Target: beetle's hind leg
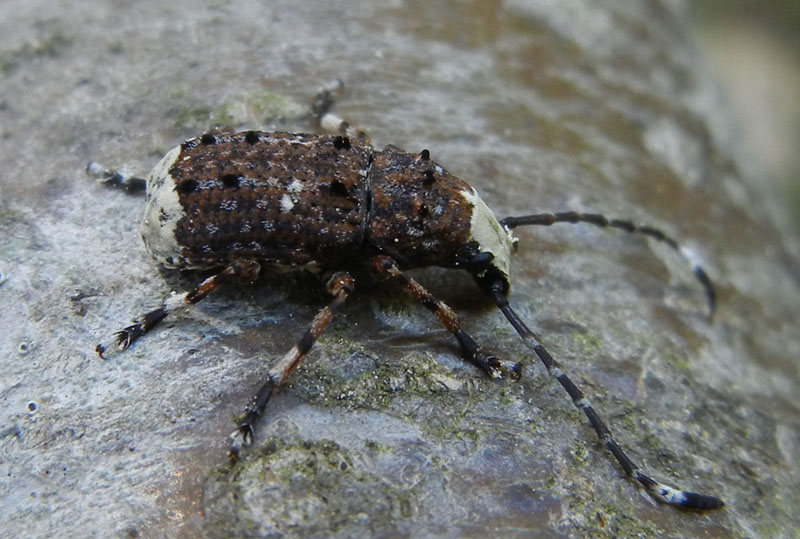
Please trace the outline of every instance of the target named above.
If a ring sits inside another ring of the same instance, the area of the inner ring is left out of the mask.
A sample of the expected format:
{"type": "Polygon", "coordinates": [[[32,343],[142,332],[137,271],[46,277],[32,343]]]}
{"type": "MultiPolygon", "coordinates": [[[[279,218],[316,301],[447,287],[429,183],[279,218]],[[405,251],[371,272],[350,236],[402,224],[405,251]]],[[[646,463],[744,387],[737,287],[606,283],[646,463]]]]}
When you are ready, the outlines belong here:
{"type": "Polygon", "coordinates": [[[87,174],[93,177],[97,178],[98,182],[108,186],[122,188],[131,193],[145,192],[146,187],[146,179],[134,175],[125,169],[111,170],[98,163],[94,162],[87,163],[87,174]]]}
{"type": "Polygon", "coordinates": [[[506,373],[513,379],[518,379],[521,374],[520,364],[497,358],[486,351],[476,343],[474,339],[460,327],[460,322],[455,312],[443,302],[437,299],[420,284],[412,278],[400,270],[396,262],[388,256],[381,255],[373,258],[373,267],[382,278],[398,280],[403,287],[404,291],[433,313],[447,330],[451,332],[459,342],[464,358],[471,362],[492,378],[502,378],[506,373]]]}
{"type": "Polygon", "coordinates": [[[334,296],[333,300],[316,315],[309,328],[295,345],[269,370],[266,381],[260,388],[257,393],[248,403],[238,423],[238,427],[229,437],[230,441],[229,454],[231,458],[238,458],[242,447],[252,443],[254,436],[254,423],[262,414],[273,393],[280,386],[296,367],[301,359],[306,355],[319,336],[326,328],[332,319],[335,312],[339,310],[354,289],[355,283],[353,278],[346,272],[340,272],[333,275],[327,284],[328,291],[334,296]]]}
{"type": "Polygon", "coordinates": [[[336,99],[342,91],[344,85],[340,79],[336,79],[322,88],[316,95],[311,106],[311,113],[315,121],[322,130],[348,137],[365,144],[369,144],[369,138],[367,134],[359,129],[354,127],[337,115],[332,113],[331,110],[336,99]]]}
{"type": "Polygon", "coordinates": [[[149,312],[135,320],[133,324],[115,333],[111,342],[98,344],[95,349],[101,358],[105,358],[104,353],[113,350],[124,351],[139,338],[152,329],[170,314],[197,303],[219,287],[222,283],[230,278],[236,278],[240,283],[249,284],[255,281],[261,268],[258,262],[250,260],[237,260],[232,262],[221,272],[205,279],[201,284],[192,290],[183,294],[174,294],[165,299],[160,307],[149,312]]]}

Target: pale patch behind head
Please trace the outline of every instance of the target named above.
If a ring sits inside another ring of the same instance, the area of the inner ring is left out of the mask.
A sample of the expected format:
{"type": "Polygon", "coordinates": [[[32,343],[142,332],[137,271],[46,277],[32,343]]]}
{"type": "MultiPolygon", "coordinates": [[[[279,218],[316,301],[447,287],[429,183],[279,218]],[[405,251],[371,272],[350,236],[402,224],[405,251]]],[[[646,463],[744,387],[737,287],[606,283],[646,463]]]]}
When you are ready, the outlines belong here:
{"type": "Polygon", "coordinates": [[[147,199],[140,230],[147,251],[159,262],[169,268],[176,268],[183,267],[181,263],[181,249],[176,238],[175,233],[178,223],[185,215],[177,193],[174,179],[169,172],[181,153],[181,147],[177,146],[168,152],[153,169],[147,179],[147,199]]]}

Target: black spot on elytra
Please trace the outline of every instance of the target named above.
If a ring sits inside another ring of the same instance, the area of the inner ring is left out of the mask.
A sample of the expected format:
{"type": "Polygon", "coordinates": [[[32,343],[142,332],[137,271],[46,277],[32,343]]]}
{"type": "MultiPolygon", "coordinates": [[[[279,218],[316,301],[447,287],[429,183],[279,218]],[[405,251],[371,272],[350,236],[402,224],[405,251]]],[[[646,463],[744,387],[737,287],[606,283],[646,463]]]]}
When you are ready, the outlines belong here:
{"type": "Polygon", "coordinates": [[[331,192],[334,196],[345,197],[349,194],[347,187],[339,180],[333,180],[330,185],[331,192]]]}
{"type": "Polygon", "coordinates": [[[253,131],[249,131],[245,133],[245,139],[244,137],[245,142],[249,143],[250,144],[254,144],[259,141],[259,136],[257,132],[253,131]]]}
{"type": "Polygon", "coordinates": [[[333,140],[334,147],[339,150],[346,149],[351,149],[351,143],[349,137],[345,136],[337,135],[333,140]]]}
{"type": "Polygon", "coordinates": [[[191,179],[182,182],[177,186],[177,190],[179,194],[186,194],[191,192],[197,189],[198,185],[198,181],[191,179]]]}
{"type": "Polygon", "coordinates": [[[210,133],[205,133],[207,134],[203,134],[200,138],[201,143],[207,145],[211,145],[216,144],[217,140],[215,136],[214,135],[210,133]]]}
{"type": "Polygon", "coordinates": [[[219,179],[224,186],[228,188],[238,188],[240,183],[240,177],[235,174],[223,174],[219,179]]]}
{"type": "Polygon", "coordinates": [[[199,143],[198,143],[197,139],[193,138],[182,143],[181,147],[183,151],[187,151],[192,149],[196,147],[199,143]]]}
{"type": "Polygon", "coordinates": [[[433,170],[429,169],[423,172],[423,182],[428,185],[432,184],[435,180],[435,176],[433,170]]]}

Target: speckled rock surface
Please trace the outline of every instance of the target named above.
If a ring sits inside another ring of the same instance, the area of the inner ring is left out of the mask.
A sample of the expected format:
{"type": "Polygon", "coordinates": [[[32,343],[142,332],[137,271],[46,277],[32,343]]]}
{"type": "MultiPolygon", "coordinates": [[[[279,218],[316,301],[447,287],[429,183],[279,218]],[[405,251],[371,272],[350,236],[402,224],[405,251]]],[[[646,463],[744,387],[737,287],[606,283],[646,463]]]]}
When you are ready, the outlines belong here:
{"type": "Polygon", "coordinates": [[[3,536],[451,536],[570,537],[623,536],[714,537],[789,536],[798,528],[800,428],[797,239],[788,232],[780,205],[741,147],[687,31],[679,2],[309,2],[54,2],[9,0],[0,4],[0,373],[0,518],[3,536]],[[103,362],[93,352],[94,345],[169,294],[198,284],[201,275],[161,271],[145,252],[137,233],[142,199],[98,185],[83,173],[88,160],[145,173],[173,145],[213,127],[307,129],[302,106],[320,85],[337,77],[348,84],[337,110],[381,145],[392,143],[412,151],[426,148],[452,172],[473,183],[499,215],[581,208],[661,226],[695,251],[719,286],[719,312],[709,325],[702,292],[684,261],[667,248],[618,233],[568,225],[520,231],[511,301],[588,393],[632,457],[666,482],[722,496],[728,506],[706,515],[657,506],[624,475],[577,411],[465,275],[433,269],[414,274],[463,315],[465,328],[499,355],[526,363],[522,382],[492,381],[459,359],[455,343],[427,312],[390,287],[359,283],[359,291],[271,404],[253,449],[235,466],[225,460],[225,436],[272,360],[288,350],[326,299],[313,277],[265,277],[253,288],[226,287],[183,316],[173,318],[126,352],[103,362]]]}

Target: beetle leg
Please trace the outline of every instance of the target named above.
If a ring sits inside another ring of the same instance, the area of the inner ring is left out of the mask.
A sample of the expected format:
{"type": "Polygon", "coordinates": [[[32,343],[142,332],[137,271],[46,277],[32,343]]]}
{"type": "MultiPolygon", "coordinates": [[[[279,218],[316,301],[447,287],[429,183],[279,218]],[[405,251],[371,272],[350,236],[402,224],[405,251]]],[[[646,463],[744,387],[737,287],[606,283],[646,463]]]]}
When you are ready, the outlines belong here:
{"type": "Polygon", "coordinates": [[[274,391],[279,387],[292,372],[333,318],[334,313],[341,308],[349,295],[354,289],[355,281],[347,272],[338,272],[331,277],[327,284],[328,291],[334,296],[333,300],[316,315],[307,331],[293,347],[269,370],[266,381],[246,406],[242,417],[238,422],[238,427],[229,437],[230,443],[229,454],[231,458],[237,459],[242,447],[252,443],[254,436],[254,423],[263,412],[274,391]]]}
{"type": "Polygon", "coordinates": [[[336,79],[321,89],[316,95],[311,106],[311,113],[317,123],[323,130],[352,138],[364,144],[369,144],[369,139],[368,135],[359,129],[352,126],[347,122],[338,116],[330,112],[336,98],[343,88],[343,83],[340,79],[336,79]]]}
{"type": "Polygon", "coordinates": [[[384,255],[379,255],[373,259],[373,266],[382,277],[394,279],[400,282],[406,292],[435,315],[446,329],[452,333],[460,344],[463,356],[493,378],[502,378],[506,371],[512,379],[519,379],[521,372],[520,364],[500,359],[489,353],[476,343],[474,339],[460,327],[460,321],[457,315],[448,305],[437,299],[420,284],[405,273],[400,270],[394,259],[384,255]]]}
{"type": "Polygon", "coordinates": [[[153,328],[171,313],[197,303],[219,287],[221,283],[231,278],[235,278],[243,284],[251,284],[257,278],[260,268],[259,262],[250,260],[234,260],[223,271],[204,280],[199,286],[184,294],[174,294],[165,299],[160,307],[149,312],[135,320],[133,324],[115,333],[112,343],[100,344],[96,345],[96,351],[102,359],[106,351],[115,349],[123,351],[139,338],[153,328]]]}
{"type": "Polygon", "coordinates": [[[114,170],[109,169],[95,162],[91,162],[87,164],[87,174],[98,179],[98,182],[113,187],[121,187],[130,192],[144,192],[146,187],[146,180],[131,174],[126,170],[122,169],[114,170]]]}

